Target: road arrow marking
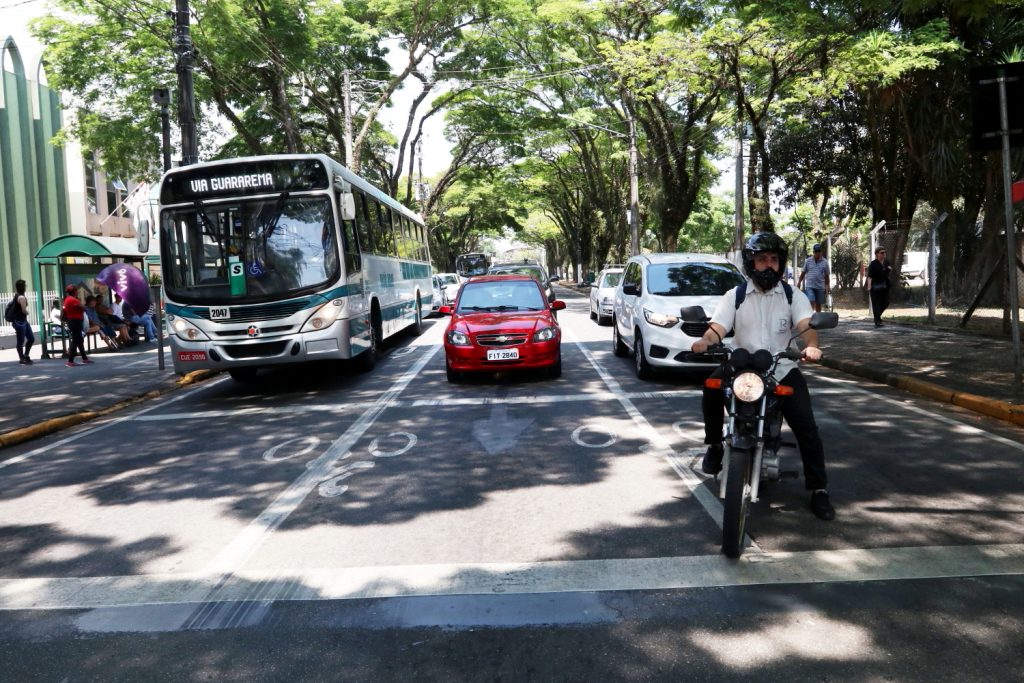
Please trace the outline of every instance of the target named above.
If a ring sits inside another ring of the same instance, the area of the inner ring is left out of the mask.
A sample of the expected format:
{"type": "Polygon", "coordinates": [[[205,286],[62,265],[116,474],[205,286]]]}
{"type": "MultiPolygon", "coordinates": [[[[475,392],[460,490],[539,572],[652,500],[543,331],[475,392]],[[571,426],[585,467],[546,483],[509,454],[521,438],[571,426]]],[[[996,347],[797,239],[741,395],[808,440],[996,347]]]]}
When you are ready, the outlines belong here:
{"type": "Polygon", "coordinates": [[[473,435],[490,454],[494,455],[511,450],[516,444],[520,434],[533,423],[534,419],[521,419],[509,418],[507,406],[494,404],[491,408],[490,418],[486,420],[476,420],[473,424],[473,435]]]}

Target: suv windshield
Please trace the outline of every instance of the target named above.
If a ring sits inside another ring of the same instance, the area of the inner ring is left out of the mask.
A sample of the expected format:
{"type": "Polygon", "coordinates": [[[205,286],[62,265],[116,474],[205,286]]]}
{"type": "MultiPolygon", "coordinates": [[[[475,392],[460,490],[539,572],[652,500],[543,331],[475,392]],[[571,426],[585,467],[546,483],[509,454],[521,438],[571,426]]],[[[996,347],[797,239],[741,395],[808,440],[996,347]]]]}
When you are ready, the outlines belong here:
{"type": "Polygon", "coordinates": [[[547,307],[544,298],[534,282],[518,280],[520,281],[469,283],[464,286],[459,299],[458,313],[468,313],[486,311],[527,310],[542,310],[547,307]]]}
{"type": "Polygon", "coordinates": [[[289,197],[285,196],[206,205],[164,210],[162,217],[162,231],[165,262],[169,264],[164,280],[168,296],[174,300],[187,303],[250,302],[266,301],[315,290],[337,279],[341,273],[330,201],[324,196],[289,197]],[[230,276],[233,264],[238,275],[230,276]]]}
{"type": "Polygon", "coordinates": [[[615,273],[606,273],[603,277],[600,284],[600,288],[610,288],[617,287],[622,278],[622,272],[617,272],[615,273]]]}
{"type": "Polygon", "coordinates": [[[652,264],[647,269],[647,289],[651,294],[663,296],[706,296],[721,295],[743,282],[743,278],[735,267],[727,263],[684,263],[680,264],[652,264]]]}

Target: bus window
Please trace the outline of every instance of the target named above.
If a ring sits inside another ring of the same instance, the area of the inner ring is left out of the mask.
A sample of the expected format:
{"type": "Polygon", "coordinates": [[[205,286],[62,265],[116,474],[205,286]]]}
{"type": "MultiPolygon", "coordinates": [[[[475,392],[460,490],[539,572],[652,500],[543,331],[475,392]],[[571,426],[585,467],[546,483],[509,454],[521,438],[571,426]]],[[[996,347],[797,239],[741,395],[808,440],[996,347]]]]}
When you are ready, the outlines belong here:
{"type": "Polygon", "coordinates": [[[392,230],[390,208],[371,201],[371,213],[376,213],[378,217],[377,223],[379,227],[378,234],[378,245],[379,249],[378,253],[388,256],[397,256],[394,234],[392,230]]]}
{"type": "Polygon", "coordinates": [[[376,220],[371,220],[367,198],[363,193],[356,191],[354,193],[356,202],[357,228],[359,239],[359,245],[363,253],[376,253],[376,244],[373,238],[376,231],[376,220]]]}
{"type": "Polygon", "coordinates": [[[356,221],[342,221],[341,225],[342,231],[342,247],[344,255],[345,272],[347,277],[357,272],[361,269],[361,259],[356,236],[356,221]]]}

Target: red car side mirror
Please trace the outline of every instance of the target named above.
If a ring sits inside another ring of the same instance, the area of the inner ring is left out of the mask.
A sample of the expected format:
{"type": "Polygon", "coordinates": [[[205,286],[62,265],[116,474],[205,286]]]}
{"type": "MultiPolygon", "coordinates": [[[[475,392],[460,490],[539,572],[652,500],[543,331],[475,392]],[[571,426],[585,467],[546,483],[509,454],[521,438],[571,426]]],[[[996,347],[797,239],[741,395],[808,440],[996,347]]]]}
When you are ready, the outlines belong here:
{"type": "Polygon", "coordinates": [[[556,300],[550,303],[550,309],[554,311],[566,309],[566,305],[565,301],[560,300],[556,300]]]}
{"type": "Polygon", "coordinates": [[[445,305],[439,307],[438,313],[444,315],[451,315],[452,311],[451,306],[445,305]]]}

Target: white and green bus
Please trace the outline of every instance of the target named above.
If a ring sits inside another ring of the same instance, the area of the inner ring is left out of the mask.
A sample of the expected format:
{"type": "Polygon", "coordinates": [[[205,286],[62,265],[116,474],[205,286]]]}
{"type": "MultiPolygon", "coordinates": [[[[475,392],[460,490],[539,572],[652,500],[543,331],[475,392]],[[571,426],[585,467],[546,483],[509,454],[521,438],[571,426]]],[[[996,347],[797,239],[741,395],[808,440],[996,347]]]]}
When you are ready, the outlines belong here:
{"type": "Polygon", "coordinates": [[[321,155],[275,155],[225,160],[172,169],[161,180],[159,211],[161,262],[173,362],[177,373],[207,368],[228,370],[236,380],[252,379],[259,367],[319,360],[355,358],[362,369],[373,368],[381,341],[407,328],[418,335],[432,299],[430,263],[425,225],[415,214],[331,158],[321,155]]]}

